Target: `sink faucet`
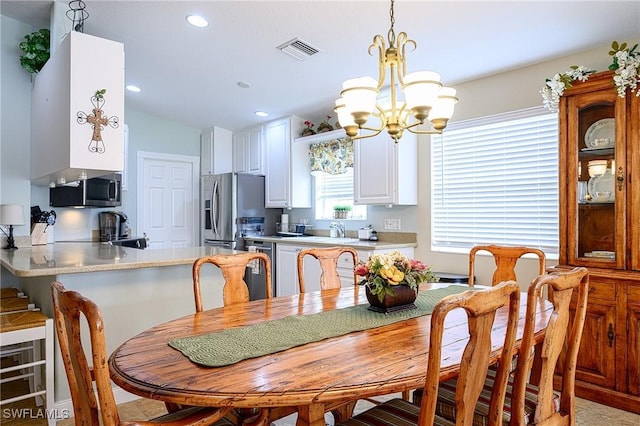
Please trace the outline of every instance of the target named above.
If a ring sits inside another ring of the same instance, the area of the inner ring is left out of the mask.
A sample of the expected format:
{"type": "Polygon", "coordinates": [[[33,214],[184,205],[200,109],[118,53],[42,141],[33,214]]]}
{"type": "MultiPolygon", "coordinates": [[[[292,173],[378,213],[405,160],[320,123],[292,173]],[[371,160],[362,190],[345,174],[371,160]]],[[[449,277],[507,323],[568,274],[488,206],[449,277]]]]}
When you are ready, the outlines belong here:
{"type": "Polygon", "coordinates": [[[345,225],[343,222],[339,222],[336,227],[337,230],[337,234],[338,238],[344,238],[345,236],[345,225]]]}

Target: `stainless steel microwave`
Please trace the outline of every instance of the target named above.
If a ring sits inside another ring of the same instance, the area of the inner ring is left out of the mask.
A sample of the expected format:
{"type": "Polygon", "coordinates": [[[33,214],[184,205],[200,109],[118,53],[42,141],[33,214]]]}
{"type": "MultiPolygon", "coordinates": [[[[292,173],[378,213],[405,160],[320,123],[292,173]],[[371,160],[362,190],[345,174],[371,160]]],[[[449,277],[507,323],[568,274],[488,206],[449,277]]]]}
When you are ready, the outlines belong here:
{"type": "Polygon", "coordinates": [[[121,174],[116,173],[100,177],[83,180],[69,184],[50,188],[50,207],[110,207],[121,206],[121,191],[122,187],[121,183],[122,179],[121,174]]]}

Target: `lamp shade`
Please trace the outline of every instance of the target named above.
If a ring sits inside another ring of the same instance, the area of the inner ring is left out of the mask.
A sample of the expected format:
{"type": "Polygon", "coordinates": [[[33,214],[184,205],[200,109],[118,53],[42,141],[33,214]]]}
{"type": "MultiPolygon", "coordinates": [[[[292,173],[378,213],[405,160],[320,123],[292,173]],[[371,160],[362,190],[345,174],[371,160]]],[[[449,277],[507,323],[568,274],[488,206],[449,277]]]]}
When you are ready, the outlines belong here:
{"type": "Polygon", "coordinates": [[[0,224],[5,225],[24,225],[24,211],[22,205],[8,204],[2,204],[0,207],[0,224]]]}
{"type": "Polygon", "coordinates": [[[440,79],[440,75],[434,72],[426,71],[421,71],[405,75],[403,90],[407,106],[410,110],[416,107],[432,107],[436,102],[441,86],[440,79]]]}
{"type": "Polygon", "coordinates": [[[442,87],[439,92],[438,98],[436,103],[431,110],[429,114],[429,120],[443,119],[448,120],[453,116],[454,110],[455,105],[458,100],[456,96],[456,90],[452,88],[448,87],[442,87]]]}
{"type": "Polygon", "coordinates": [[[348,80],[343,83],[343,90],[341,94],[345,102],[347,110],[356,113],[365,113],[369,114],[375,109],[376,99],[378,94],[377,83],[372,77],[362,77],[348,80]]]}

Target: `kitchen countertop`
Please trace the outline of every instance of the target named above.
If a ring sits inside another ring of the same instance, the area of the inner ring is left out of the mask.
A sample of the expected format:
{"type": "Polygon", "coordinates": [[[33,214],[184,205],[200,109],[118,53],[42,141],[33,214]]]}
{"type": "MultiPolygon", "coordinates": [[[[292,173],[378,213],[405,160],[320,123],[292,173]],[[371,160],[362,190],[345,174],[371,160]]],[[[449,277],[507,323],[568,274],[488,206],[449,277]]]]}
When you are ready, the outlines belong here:
{"type": "Polygon", "coordinates": [[[219,253],[235,253],[232,250],[214,247],[195,247],[164,249],[147,249],[143,250],[106,244],[98,242],[86,243],[56,242],[58,243],[28,247],[21,247],[16,250],[0,250],[0,264],[16,277],[31,277],[104,271],[146,268],[192,264],[197,258],[219,253]]]}
{"type": "Polygon", "coordinates": [[[273,242],[279,244],[304,245],[325,246],[348,246],[362,250],[383,250],[407,247],[417,247],[416,241],[403,241],[395,239],[390,241],[376,241],[360,240],[357,238],[334,238],[323,236],[304,236],[287,237],[277,236],[256,236],[246,237],[249,239],[268,242],[273,242]]]}

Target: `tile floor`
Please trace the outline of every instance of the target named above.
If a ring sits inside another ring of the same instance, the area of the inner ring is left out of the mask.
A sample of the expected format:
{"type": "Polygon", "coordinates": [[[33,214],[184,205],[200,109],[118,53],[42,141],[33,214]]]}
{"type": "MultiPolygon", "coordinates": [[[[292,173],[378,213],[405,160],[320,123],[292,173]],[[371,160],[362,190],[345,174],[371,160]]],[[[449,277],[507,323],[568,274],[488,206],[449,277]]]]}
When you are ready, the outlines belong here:
{"type": "MultiPolygon", "coordinates": [[[[578,398],[577,403],[577,426],[598,426],[602,425],[619,426],[640,426],[640,415],[613,408],[578,398]]],[[[144,399],[140,399],[131,402],[119,405],[119,410],[122,420],[138,420],[151,418],[166,413],[163,402],[144,399]]],[[[37,413],[38,408],[32,399],[2,406],[0,410],[0,424],[4,426],[21,426],[25,425],[36,426],[47,425],[46,419],[20,418],[12,418],[10,409],[18,409],[25,408],[30,409],[32,413],[37,413]]],[[[295,414],[274,422],[271,426],[295,426],[296,416],[295,414]]],[[[371,403],[364,401],[359,401],[356,407],[356,413],[371,407],[371,403]]],[[[57,421],[57,426],[74,426],[72,418],[57,421]]],[[[5,384],[1,390],[4,398],[8,392],[12,392],[15,385],[9,386],[5,384]]],[[[391,397],[398,397],[399,393],[387,396],[375,398],[381,401],[391,397]]],[[[327,415],[327,425],[333,425],[332,415],[327,415]]]]}

